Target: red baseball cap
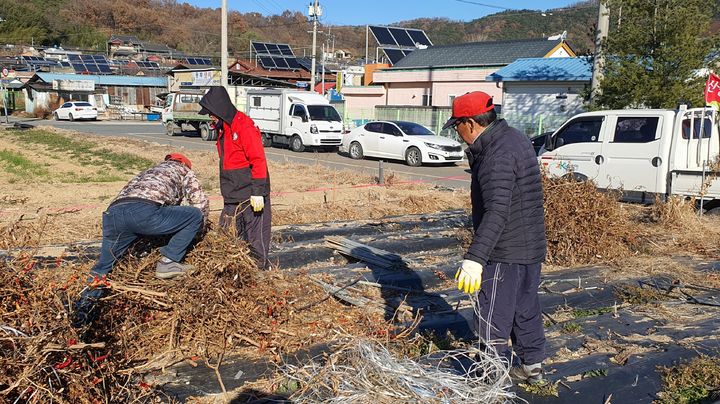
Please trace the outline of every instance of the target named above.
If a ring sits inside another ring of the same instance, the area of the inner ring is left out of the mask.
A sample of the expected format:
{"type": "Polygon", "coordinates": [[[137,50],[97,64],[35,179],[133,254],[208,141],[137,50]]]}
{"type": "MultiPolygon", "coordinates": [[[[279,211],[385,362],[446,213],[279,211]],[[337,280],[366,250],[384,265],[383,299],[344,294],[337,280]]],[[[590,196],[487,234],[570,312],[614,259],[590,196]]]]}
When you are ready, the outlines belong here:
{"type": "Polygon", "coordinates": [[[480,91],[476,91],[467,93],[454,99],[452,107],[452,116],[444,125],[442,129],[446,129],[454,125],[460,118],[472,117],[484,114],[494,109],[493,98],[487,93],[480,91]]]}
{"type": "Polygon", "coordinates": [[[191,169],[192,167],[191,161],[185,156],[183,154],[179,153],[172,153],[165,156],[165,161],[171,160],[174,161],[180,162],[186,166],[191,169]]]}

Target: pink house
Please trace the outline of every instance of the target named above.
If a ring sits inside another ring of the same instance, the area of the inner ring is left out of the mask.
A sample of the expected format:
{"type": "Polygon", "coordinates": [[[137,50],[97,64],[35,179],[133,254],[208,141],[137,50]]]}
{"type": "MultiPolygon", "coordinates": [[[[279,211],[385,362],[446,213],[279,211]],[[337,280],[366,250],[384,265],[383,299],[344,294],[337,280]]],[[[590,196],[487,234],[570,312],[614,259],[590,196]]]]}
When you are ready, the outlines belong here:
{"type": "Polygon", "coordinates": [[[392,67],[375,71],[370,86],[346,86],[342,88],[345,104],[346,115],[353,118],[372,117],[371,112],[377,106],[450,107],[455,96],[471,91],[484,91],[494,96],[496,104],[502,105],[503,101],[502,83],[488,82],[485,78],[520,58],[574,57],[575,53],[563,39],[535,39],[468,43],[452,45],[433,46],[426,49],[418,49],[403,58],[392,67]]]}

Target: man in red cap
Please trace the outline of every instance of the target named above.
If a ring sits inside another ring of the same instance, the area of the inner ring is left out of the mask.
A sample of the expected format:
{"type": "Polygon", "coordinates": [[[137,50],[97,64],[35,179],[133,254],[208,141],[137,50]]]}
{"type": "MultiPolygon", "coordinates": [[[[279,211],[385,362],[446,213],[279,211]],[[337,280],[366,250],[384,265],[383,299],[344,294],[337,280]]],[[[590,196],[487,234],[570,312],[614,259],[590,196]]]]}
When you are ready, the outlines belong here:
{"type": "Polygon", "coordinates": [[[513,357],[508,346],[508,339],[512,339],[512,349],[520,360],[520,366],[512,367],[510,373],[514,380],[532,383],[543,382],[541,362],[545,359],[545,338],[538,293],[541,266],[546,254],[543,190],[540,172],[533,146],[527,136],[497,117],[492,97],[478,90],[456,98],[452,107],[452,116],[442,128],[452,127],[469,146],[466,152],[472,170],[471,195],[474,236],[472,242],[456,275],[459,289],[474,295],[477,303],[474,325],[478,336],[485,347],[492,348],[512,364],[513,357]]]}
{"type": "Polygon", "coordinates": [[[220,186],[224,204],[220,219],[220,227],[229,229],[234,224],[238,233],[249,245],[259,268],[268,270],[269,264],[268,256],[271,234],[270,184],[267,164],[260,132],[251,118],[235,108],[225,88],[221,86],[212,86],[199,102],[202,108],[199,113],[209,115],[218,134],[217,147],[220,159],[220,186]]]}
{"type": "Polygon", "coordinates": [[[98,287],[89,286],[83,290],[80,299],[74,304],[73,321],[75,326],[80,327],[91,322],[95,315],[95,302],[105,294],[102,281],[111,271],[115,263],[135,240],[142,236],[172,235],[168,244],[160,249],[162,256],[156,266],[155,276],[162,279],[170,279],[183,274],[193,266],[180,263],[191,243],[207,222],[209,211],[209,201],[192,169],[191,160],[179,153],[171,153],[166,156],[163,162],[140,173],[125,186],[103,214],[103,239],[99,258],[89,274],[88,283],[98,287]],[[179,206],[184,203],[189,206],[179,206]]]}

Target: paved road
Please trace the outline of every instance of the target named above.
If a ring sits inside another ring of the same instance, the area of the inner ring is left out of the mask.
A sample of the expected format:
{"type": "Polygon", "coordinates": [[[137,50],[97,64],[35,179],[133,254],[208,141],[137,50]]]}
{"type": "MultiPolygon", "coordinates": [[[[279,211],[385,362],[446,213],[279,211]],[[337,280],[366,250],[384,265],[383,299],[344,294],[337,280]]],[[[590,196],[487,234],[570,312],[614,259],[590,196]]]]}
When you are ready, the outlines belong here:
{"type": "MultiPolygon", "coordinates": [[[[194,133],[186,132],[182,135],[171,137],[167,136],[161,122],[117,121],[76,122],[45,120],[28,120],[24,122],[36,125],[47,125],[65,129],[105,136],[123,136],[135,139],[142,139],[172,146],[179,146],[195,150],[215,150],[215,143],[203,141],[194,133]]],[[[384,161],[383,165],[386,173],[393,172],[412,181],[426,182],[452,188],[469,188],[470,177],[466,160],[455,165],[410,167],[401,162],[392,162],[384,161]]],[[[281,162],[291,161],[307,164],[314,164],[318,163],[331,168],[342,169],[348,169],[372,175],[378,175],[379,161],[374,159],[354,160],[334,152],[307,151],[302,153],[296,153],[286,149],[273,147],[266,149],[266,155],[268,159],[281,162]]]]}

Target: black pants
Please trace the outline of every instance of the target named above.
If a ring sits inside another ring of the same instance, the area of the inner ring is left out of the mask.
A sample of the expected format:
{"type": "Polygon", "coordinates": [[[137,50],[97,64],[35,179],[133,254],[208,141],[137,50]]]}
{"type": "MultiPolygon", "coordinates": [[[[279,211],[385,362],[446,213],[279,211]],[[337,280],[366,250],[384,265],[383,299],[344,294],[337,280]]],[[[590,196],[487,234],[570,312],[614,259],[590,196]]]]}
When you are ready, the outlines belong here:
{"type": "Polygon", "coordinates": [[[257,262],[259,268],[264,270],[269,268],[268,254],[270,245],[271,235],[271,207],[269,196],[264,197],[264,209],[259,212],[254,212],[250,204],[249,200],[238,204],[225,204],[219,220],[220,227],[226,229],[232,228],[233,218],[235,223],[238,237],[240,237],[248,243],[252,253],[257,262]]]}
{"type": "Polygon", "coordinates": [[[494,348],[500,355],[510,359],[511,357],[507,341],[511,338],[513,350],[523,364],[529,365],[542,362],[545,358],[545,338],[540,304],[538,294],[541,264],[524,265],[489,262],[483,269],[481,290],[478,294],[478,306],[475,311],[475,320],[476,334],[485,345],[494,348]]]}

